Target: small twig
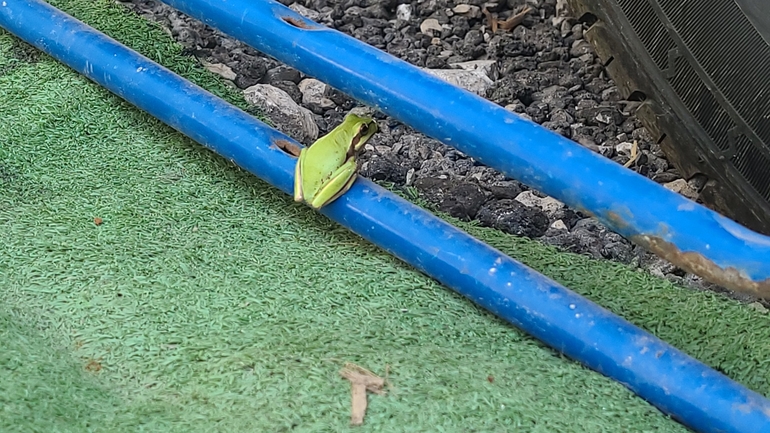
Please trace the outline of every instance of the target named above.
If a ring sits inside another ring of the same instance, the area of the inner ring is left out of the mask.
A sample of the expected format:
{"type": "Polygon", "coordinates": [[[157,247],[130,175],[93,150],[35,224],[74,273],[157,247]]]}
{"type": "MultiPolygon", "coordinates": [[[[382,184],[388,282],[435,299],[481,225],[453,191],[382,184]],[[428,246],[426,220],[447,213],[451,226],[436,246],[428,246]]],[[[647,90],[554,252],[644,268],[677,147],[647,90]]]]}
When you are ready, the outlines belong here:
{"type": "Polygon", "coordinates": [[[504,21],[500,22],[499,27],[504,30],[508,31],[514,28],[522,23],[526,17],[532,10],[530,7],[526,7],[524,10],[512,16],[504,21]]]}
{"type": "Polygon", "coordinates": [[[628,168],[629,167],[637,160],[639,155],[638,150],[638,145],[636,140],[634,140],[631,150],[631,158],[624,165],[624,167],[628,168]]]}
{"type": "Polygon", "coordinates": [[[498,21],[496,17],[490,12],[488,10],[485,5],[484,7],[483,5],[482,12],[485,16],[489,22],[492,34],[496,33],[496,32],[498,28],[498,21]]]}

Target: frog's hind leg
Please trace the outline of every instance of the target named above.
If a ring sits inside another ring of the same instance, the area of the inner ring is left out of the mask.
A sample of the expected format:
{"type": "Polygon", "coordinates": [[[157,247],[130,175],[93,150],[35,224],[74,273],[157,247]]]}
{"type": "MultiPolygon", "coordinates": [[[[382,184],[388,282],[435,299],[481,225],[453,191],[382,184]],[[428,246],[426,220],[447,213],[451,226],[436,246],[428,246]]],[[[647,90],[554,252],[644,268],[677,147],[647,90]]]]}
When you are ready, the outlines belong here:
{"type": "Polygon", "coordinates": [[[356,174],[356,160],[350,159],[333,172],[329,179],[311,200],[310,204],[313,208],[318,209],[334,201],[347,191],[351,187],[355,180],[356,174]]]}
{"type": "Polygon", "coordinates": [[[353,174],[342,188],[323,205],[328,204],[332,202],[348,191],[356,179],[356,173],[353,173],[353,174]]]}

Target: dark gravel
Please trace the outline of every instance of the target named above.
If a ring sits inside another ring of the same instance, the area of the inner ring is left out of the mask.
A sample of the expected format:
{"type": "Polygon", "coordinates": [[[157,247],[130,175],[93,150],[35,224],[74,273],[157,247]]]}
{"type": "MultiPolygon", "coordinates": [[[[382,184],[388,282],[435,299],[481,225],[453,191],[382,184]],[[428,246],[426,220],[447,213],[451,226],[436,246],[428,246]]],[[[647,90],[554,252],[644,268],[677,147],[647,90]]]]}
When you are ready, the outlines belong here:
{"type": "MultiPolygon", "coordinates": [[[[280,0],[284,4],[314,20],[348,34],[415,65],[433,69],[451,69],[455,63],[489,60],[488,75],[492,82],[484,94],[487,98],[623,165],[631,159],[633,141],[638,143],[638,155],[629,168],[660,183],[678,182],[670,187],[696,198],[700,186],[696,179],[685,183],[669,163],[655,140],[633,115],[640,102],[624,100],[583,35],[585,25],[567,14],[562,0],[502,0],[492,3],[481,0],[280,0]],[[501,22],[529,8],[520,25],[492,33],[484,8],[501,22]]],[[[365,146],[360,174],[371,179],[416,188],[423,199],[440,210],[463,220],[477,220],[482,224],[511,234],[532,237],[569,251],[645,267],[652,272],[695,288],[724,291],[647,253],[594,220],[552,201],[539,202],[544,196],[457,151],[380,114],[381,131],[365,146]]],[[[186,52],[210,64],[223,64],[234,72],[233,84],[242,90],[261,82],[284,90],[294,101],[310,110],[322,135],[332,129],[356,103],[352,99],[329,87],[317,98],[304,97],[301,84],[306,76],[154,0],[130,0],[125,4],[148,18],[159,22],[186,48],[186,52]]]]}

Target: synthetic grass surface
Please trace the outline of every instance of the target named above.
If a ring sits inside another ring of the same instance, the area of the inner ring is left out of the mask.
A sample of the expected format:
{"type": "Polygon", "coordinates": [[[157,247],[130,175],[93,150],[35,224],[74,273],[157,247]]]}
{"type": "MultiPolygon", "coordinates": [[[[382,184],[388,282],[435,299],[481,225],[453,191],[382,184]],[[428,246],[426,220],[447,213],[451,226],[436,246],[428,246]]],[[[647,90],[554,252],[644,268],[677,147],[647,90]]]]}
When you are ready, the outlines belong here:
{"type": "MultiPolygon", "coordinates": [[[[387,397],[372,396],[362,431],[438,431],[629,432],[686,430],[616,383],[563,358],[388,255],[205,150],[72,71],[0,31],[0,329],[0,432],[160,431],[209,432],[347,431],[351,390],[336,372],[349,360],[383,375],[388,364],[393,387],[387,397]]],[[[767,396],[770,387],[766,365],[770,355],[770,321],[765,314],[713,294],[692,292],[620,265],[595,261],[485,229],[462,224],[466,230],[652,332],[767,396]]],[[[53,4],[235,102],[240,99],[191,62],[162,31],[104,0],[59,0],[53,4]]]]}

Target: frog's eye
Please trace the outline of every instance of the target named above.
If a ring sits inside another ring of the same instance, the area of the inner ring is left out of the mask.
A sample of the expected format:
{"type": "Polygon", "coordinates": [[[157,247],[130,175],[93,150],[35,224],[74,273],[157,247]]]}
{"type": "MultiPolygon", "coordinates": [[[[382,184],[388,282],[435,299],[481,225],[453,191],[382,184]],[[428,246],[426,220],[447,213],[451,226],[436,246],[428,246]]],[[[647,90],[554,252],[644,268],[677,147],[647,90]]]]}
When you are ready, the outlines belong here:
{"type": "Polygon", "coordinates": [[[370,126],[368,123],[362,124],[357,135],[359,136],[363,136],[368,134],[370,126]]]}

